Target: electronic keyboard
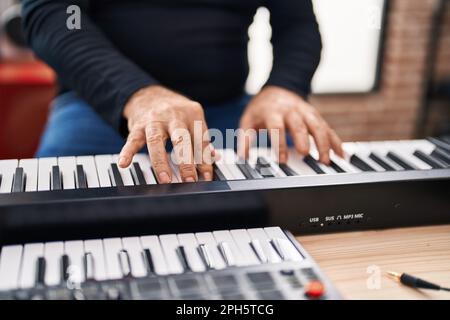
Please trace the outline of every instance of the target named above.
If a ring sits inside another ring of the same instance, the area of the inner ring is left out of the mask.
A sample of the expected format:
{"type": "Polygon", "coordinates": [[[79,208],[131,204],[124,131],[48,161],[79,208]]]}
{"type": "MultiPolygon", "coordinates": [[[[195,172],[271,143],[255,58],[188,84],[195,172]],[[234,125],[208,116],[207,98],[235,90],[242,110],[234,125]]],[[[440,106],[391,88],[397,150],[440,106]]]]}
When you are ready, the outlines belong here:
{"type": "Polygon", "coordinates": [[[131,167],[124,169],[117,167],[117,155],[84,156],[0,161],[0,242],[68,240],[93,237],[124,236],[151,232],[157,234],[278,225],[297,234],[450,223],[450,145],[446,139],[431,138],[426,140],[414,140],[344,143],[345,160],[332,154],[330,166],[319,163],[317,151],[313,146],[310,155],[304,157],[290,149],[287,165],[278,164],[273,152],[266,148],[252,148],[248,161],[240,161],[234,151],[229,149],[217,150],[219,157],[214,166],[214,182],[182,183],[176,165],[171,164],[174,172],[173,185],[158,185],[147,155],[141,154],[135,156],[131,167]]]}
{"type": "Polygon", "coordinates": [[[329,281],[320,271],[312,259],[290,234],[277,227],[244,229],[165,235],[99,239],[18,244],[1,247],[0,259],[0,299],[25,300],[122,300],[150,300],[171,299],[196,300],[217,299],[234,300],[259,299],[266,300],[339,299],[340,295],[329,281]]]}

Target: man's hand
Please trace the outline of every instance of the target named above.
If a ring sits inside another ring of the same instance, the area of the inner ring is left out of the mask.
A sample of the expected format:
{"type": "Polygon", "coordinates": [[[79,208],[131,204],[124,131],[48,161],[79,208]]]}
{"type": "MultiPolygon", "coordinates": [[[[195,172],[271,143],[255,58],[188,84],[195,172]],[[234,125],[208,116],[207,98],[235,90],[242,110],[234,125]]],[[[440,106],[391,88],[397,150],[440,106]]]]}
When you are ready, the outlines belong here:
{"type": "Polygon", "coordinates": [[[153,168],[157,176],[159,183],[170,183],[172,179],[172,174],[166,149],[167,138],[171,139],[176,155],[183,155],[176,159],[183,182],[194,182],[198,180],[197,170],[206,181],[212,181],[211,145],[208,139],[203,140],[207,135],[207,128],[202,107],[199,103],[192,101],[181,95],[160,86],[150,86],[139,91],[132,96],[124,108],[124,116],[128,121],[129,135],[126,143],[119,156],[119,166],[124,168],[130,165],[134,155],[147,145],[153,168]],[[193,140],[194,133],[194,122],[200,125],[202,137],[193,140]],[[194,155],[201,155],[200,161],[194,161],[194,155]],[[201,143],[193,143],[199,141],[201,143]]]}
{"type": "MultiPolygon", "coordinates": [[[[343,156],[342,142],[334,130],[329,127],[329,126],[316,109],[305,101],[302,97],[288,90],[273,86],[268,86],[255,96],[247,107],[241,119],[240,126],[244,131],[251,129],[268,129],[270,136],[277,133],[273,130],[278,130],[279,134],[279,145],[273,146],[278,153],[280,163],[286,163],[288,155],[288,149],[286,135],[286,129],[288,130],[293,140],[296,149],[300,154],[307,155],[310,149],[309,140],[309,135],[313,135],[319,154],[321,163],[329,164],[330,160],[329,153],[331,149],[335,151],[337,155],[343,156]]],[[[239,148],[240,156],[247,157],[252,140],[251,135],[240,135],[239,148]]]]}

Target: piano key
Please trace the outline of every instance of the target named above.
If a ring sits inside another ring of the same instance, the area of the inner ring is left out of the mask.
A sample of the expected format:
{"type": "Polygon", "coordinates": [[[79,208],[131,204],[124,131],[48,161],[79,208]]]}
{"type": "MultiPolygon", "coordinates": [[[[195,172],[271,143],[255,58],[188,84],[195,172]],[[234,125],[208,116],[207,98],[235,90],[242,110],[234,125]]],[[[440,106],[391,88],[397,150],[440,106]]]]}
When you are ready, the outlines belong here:
{"type": "Polygon", "coordinates": [[[339,165],[334,161],[332,160],[330,160],[330,166],[335,172],[340,173],[346,173],[346,171],[339,165]]]}
{"type": "Polygon", "coordinates": [[[69,276],[70,259],[68,255],[64,253],[61,257],[60,262],[60,273],[61,283],[65,284],[68,280],[70,275],[69,276]]]}
{"type": "Polygon", "coordinates": [[[151,275],[155,274],[155,269],[153,259],[153,257],[149,249],[144,249],[143,252],[143,256],[146,267],[147,272],[150,276],[151,275]]]}
{"type": "Polygon", "coordinates": [[[225,176],[217,165],[218,164],[213,164],[213,167],[214,181],[227,181],[227,180],[226,176],[225,176]]]}
{"type": "Polygon", "coordinates": [[[111,163],[110,166],[109,172],[111,181],[113,186],[118,187],[123,187],[124,185],[124,184],[121,173],[119,170],[118,165],[115,163],[111,163]]]}
{"type": "Polygon", "coordinates": [[[277,263],[281,262],[281,260],[279,256],[270,243],[271,238],[270,240],[263,228],[251,228],[253,229],[248,229],[247,231],[251,239],[258,240],[261,246],[264,253],[264,254],[271,263],[277,263]]]}
{"type": "Polygon", "coordinates": [[[213,265],[215,269],[224,269],[226,266],[225,262],[223,259],[221,254],[218,249],[218,244],[216,240],[211,232],[201,232],[195,234],[197,241],[199,244],[199,246],[204,245],[206,246],[207,250],[210,254],[210,257],[213,265]]]}
{"type": "Polygon", "coordinates": [[[36,261],[36,267],[35,284],[39,286],[40,285],[45,285],[46,266],[46,262],[45,258],[41,256],[42,257],[38,257],[36,261]]]}
{"type": "Polygon", "coordinates": [[[135,162],[139,163],[141,169],[144,175],[145,180],[147,184],[152,185],[157,184],[157,182],[153,173],[151,169],[151,165],[149,155],[147,154],[136,154],[133,159],[133,162],[135,162]]]}
{"type": "Polygon", "coordinates": [[[438,149],[435,149],[431,154],[432,157],[443,162],[448,166],[450,166],[450,155],[448,155],[444,152],[438,149]]]}
{"type": "Polygon", "coordinates": [[[180,274],[184,272],[183,267],[177,255],[176,250],[180,245],[176,235],[172,234],[168,235],[162,235],[159,237],[161,245],[162,250],[165,258],[167,262],[167,266],[170,274],[180,274]]]}
{"type": "Polygon", "coordinates": [[[300,175],[317,175],[317,173],[309,166],[303,161],[304,157],[298,153],[298,152],[291,148],[288,152],[289,155],[288,160],[288,166],[290,167],[300,175]]]}
{"type": "Polygon", "coordinates": [[[25,183],[26,177],[25,179],[24,169],[20,167],[17,167],[15,171],[13,180],[12,193],[17,193],[26,191],[25,190],[25,183]]]}
{"type": "Polygon", "coordinates": [[[384,168],[370,158],[370,155],[372,151],[370,143],[366,142],[357,142],[353,143],[356,152],[354,154],[357,156],[364,162],[376,171],[379,172],[383,172],[387,170],[384,168]]]}
{"type": "Polygon", "coordinates": [[[278,238],[284,240],[285,240],[286,246],[287,251],[291,260],[296,261],[300,261],[304,259],[303,257],[293,244],[291,242],[284,232],[278,227],[267,227],[269,228],[264,228],[264,230],[269,238],[271,239],[278,238]]]}
{"type": "Polygon", "coordinates": [[[234,150],[230,149],[224,149],[220,150],[216,150],[219,160],[215,161],[217,165],[220,169],[226,176],[228,180],[244,180],[246,179],[244,175],[241,171],[236,165],[238,158],[234,150]]]}
{"type": "Polygon", "coordinates": [[[256,265],[260,263],[260,261],[258,257],[250,246],[251,238],[245,229],[239,229],[235,230],[231,230],[230,232],[236,244],[242,255],[246,257],[248,265],[256,265]]]}
{"type": "Polygon", "coordinates": [[[19,285],[22,289],[30,288],[34,287],[35,283],[36,267],[36,262],[38,258],[44,255],[44,245],[41,243],[36,243],[32,244],[26,244],[24,247],[23,258],[21,266],[19,285]]]}
{"type": "Polygon", "coordinates": [[[178,260],[181,264],[184,271],[185,272],[191,272],[192,270],[189,262],[187,258],[186,253],[184,246],[178,246],[176,249],[176,254],[178,258],[178,260]]]}
{"type": "Polygon", "coordinates": [[[450,145],[444,141],[441,141],[443,140],[436,138],[430,137],[426,139],[438,147],[444,150],[445,150],[446,153],[450,153],[450,145]]]}
{"type": "Polygon", "coordinates": [[[398,155],[397,153],[391,151],[387,153],[387,157],[398,164],[399,165],[406,170],[416,170],[416,168],[411,164],[407,161],[398,155]]]}
{"type": "Polygon", "coordinates": [[[448,166],[447,165],[438,160],[437,160],[430,156],[419,150],[417,150],[412,154],[416,157],[426,163],[434,169],[440,169],[445,168],[448,166]]]}
{"type": "Polygon", "coordinates": [[[181,183],[182,181],[181,174],[180,174],[178,166],[174,163],[170,154],[169,153],[168,158],[169,164],[172,171],[172,183],[181,183]]]}
{"type": "Polygon", "coordinates": [[[230,232],[230,231],[226,230],[222,230],[220,231],[215,231],[214,230],[213,235],[217,243],[220,245],[220,243],[227,243],[228,248],[229,247],[234,258],[237,266],[244,266],[249,265],[251,264],[249,259],[243,255],[243,254],[239,249],[230,232]]]}
{"type": "Polygon", "coordinates": [[[19,161],[19,167],[23,168],[24,172],[25,182],[25,192],[32,192],[37,191],[38,179],[38,159],[23,159],[19,161]]]}
{"type": "Polygon", "coordinates": [[[207,270],[214,269],[215,267],[213,263],[213,260],[210,252],[208,246],[204,244],[200,244],[198,247],[198,251],[200,256],[201,256],[202,260],[204,263],[204,265],[207,270]]]}
{"type": "Polygon", "coordinates": [[[95,158],[92,156],[82,156],[76,158],[77,164],[78,165],[82,165],[84,169],[86,177],[87,183],[88,188],[97,188],[100,186],[99,183],[95,161],[95,158]]]}
{"type": "Polygon", "coordinates": [[[99,185],[102,187],[111,187],[112,185],[109,171],[110,169],[111,163],[113,163],[112,156],[110,155],[96,155],[95,158],[95,162],[99,181],[99,185]]]}
{"type": "Polygon", "coordinates": [[[94,278],[98,281],[102,281],[108,279],[108,275],[106,267],[106,262],[102,240],[96,239],[98,240],[88,240],[84,241],[84,250],[85,254],[90,253],[94,261],[95,270],[94,278]]]}
{"type": "Polygon", "coordinates": [[[119,252],[123,249],[122,242],[120,238],[110,238],[108,239],[104,239],[103,242],[107,273],[108,275],[108,279],[113,279],[113,280],[122,278],[123,275],[119,260],[119,252]]]}
{"type": "MultiPolygon", "coordinates": [[[[379,158],[396,171],[402,171],[405,169],[404,168],[400,166],[389,158],[387,157],[387,153],[392,150],[395,146],[393,148],[393,143],[392,141],[388,142],[384,141],[378,141],[374,142],[365,143],[367,144],[369,149],[370,149],[370,153],[376,154],[379,158]]],[[[370,160],[374,162],[371,158],[370,160]]]]}
{"type": "Polygon", "coordinates": [[[62,182],[63,184],[63,188],[66,190],[71,190],[76,188],[75,178],[76,166],[76,158],[74,157],[59,157],[57,161],[60,169],[62,182]]]}
{"type": "Polygon", "coordinates": [[[38,164],[38,191],[50,191],[51,189],[51,175],[52,167],[57,164],[57,158],[40,158],[38,164]]]}
{"type": "Polygon", "coordinates": [[[384,168],[387,171],[395,171],[395,168],[394,168],[389,164],[380,156],[375,153],[371,153],[369,156],[369,158],[380,166],[384,168]]]}
{"type": "Polygon", "coordinates": [[[18,160],[0,160],[0,174],[1,178],[0,185],[0,193],[11,193],[12,189],[13,181],[15,170],[18,165],[18,160]]]}
{"type": "Polygon", "coordinates": [[[357,173],[362,171],[350,164],[349,159],[348,160],[344,159],[337,155],[333,152],[331,152],[330,155],[330,160],[337,164],[340,167],[346,172],[349,173],[357,173]]]}
{"type": "MultiPolygon", "coordinates": [[[[130,169],[130,167],[126,168],[122,168],[118,167],[120,173],[123,181],[123,184],[126,186],[133,186],[134,184],[134,183],[130,169]]],[[[118,163],[118,155],[114,155],[112,156],[113,160],[113,163],[116,164],[118,163]]]]}
{"type": "Polygon", "coordinates": [[[247,161],[243,160],[238,160],[238,161],[236,164],[236,165],[245,177],[247,179],[261,179],[262,177],[258,172],[249,165],[247,161]]]}
{"type": "Polygon", "coordinates": [[[219,242],[218,247],[220,252],[228,267],[232,267],[237,265],[235,255],[236,251],[232,250],[228,242],[222,241],[223,242],[219,242]]]}
{"type": "Polygon", "coordinates": [[[127,251],[130,260],[132,275],[137,278],[146,276],[147,274],[146,265],[144,264],[143,253],[143,249],[141,245],[140,239],[137,237],[129,237],[127,238],[122,238],[122,243],[123,249],[127,251]]]}
{"type": "Polygon", "coordinates": [[[303,158],[303,160],[315,173],[320,174],[325,174],[325,172],[320,166],[317,160],[312,157],[313,156],[308,155],[303,158]]]}
{"type": "Polygon", "coordinates": [[[130,258],[127,251],[123,249],[119,251],[118,256],[119,264],[122,274],[123,277],[130,277],[132,272],[130,258]]]}
{"type": "Polygon", "coordinates": [[[286,176],[297,176],[298,174],[286,164],[279,164],[280,169],[281,169],[286,176]]]}
{"type": "Polygon", "coordinates": [[[76,185],[77,189],[86,189],[88,188],[86,175],[84,169],[82,165],[76,165],[75,177],[76,185]]]}
{"type": "Polygon", "coordinates": [[[84,261],[83,259],[84,265],[84,273],[86,281],[91,281],[96,280],[95,274],[96,276],[95,267],[95,261],[92,253],[90,252],[85,252],[84,257],[84,261]]]}
{"type": "MultiPolygon", "coordinates": [[[[319,157],[319,154],[317,150],[313,145],[310,150],[310,155],[306,157],[306,162],[307,162],[311,161],[313,166],[317,166],[321,171],[322,172],[326,174],[335,174],[339,173],[330,166],[328,166],[318,161],[319,157]],[[309,159],[310,156],[313,159],[309,159]]],[[[338,165],[337,168],[341,169],[338,165]]]]}
{"type": "Polygon", "coordinates": [[[19,286],[19,278],[23,247],[20,245],[15,245],[11,246],[6,246],[2,247],[0,257],[0,291],[4,291],[8,290],[17,289],[19,286]]]}
{"type": "Polygon", "coordinates": [[[261,263],[266,263],[269,261],[264,252],[262,248],[261,244],[259,240],[251,240],[250,243],[250,245],[256,255],[261,263]]]}
{"type": "Polygon", "coordinates": [[[155,273],[159,275],[168,275],[169,271],[166,260],[162,251],[161,245],[158,236],[144,236],[140,238],[142,247],[144,250],[148,248],[152,255],[155,273]]]}
{"type": "Polygon", "coordinates": [[[133,162],[130,169],[135,186],[136,185],[147,185],[147,183],[142,170],[141,169],[140,164],[136,162],[133,162]]]}
{"type": "Polygon", "coordinates": [[[45,284],[48,286],[54,286],[59,284],[61,280],[60,273],[61,268],[60,264],[61,262],[61,258],[64,253],[64,242],[48,242],[50,243],[45,243],[44,248],[44,256],[46,260],[46,269],[47,271],[45,277],[45,284]]]}
{"type": "Polygon", "coordinates": [[[413,155],[416,150],[416,149],[413,142],[405,141],[399,141],[397,149],[393,149],[397,154],[397,155],[401,157],[410,164],[416,169],[423,170],[431,170],[432,168],[430,165],[423,161],[413,155]]]}
{"type": "Polygon", "coordinates": [[[59,166],[57,165],[56,165],[52,167],[52,172],[51,177],[52,175],[51,186],[51,190],[62,190],[63,188],[62,184],[62,180],[59,166]]]}
{"type": "Polygon", "coordinates": [[[68,256],[69,262],[70,263],[68,268],[69,278],[68,280],[73,284],[76,285],[83,282],[85,280],[84,269],[84,246],[83,241],[68,241],[64,243],[64,254],[68,256]]]}
{"type": "Polygon", "coordinates": [[[374,172],[377,171],[364,161],[358,156],[355,154],[353,154],[350,158],[350,163],[357,168],[365,172],[374,172]]]}
{"type": "Polygon", "coordinates": [[[206,270],[206,266],[203,262],[198,250],[199,245],[195,236],[193,233],[186,233],[184,234],[179,234],[177,235],[179,243],[184,247],[184,249],[188,263],[193,272],[201,272],[206,270]]]}

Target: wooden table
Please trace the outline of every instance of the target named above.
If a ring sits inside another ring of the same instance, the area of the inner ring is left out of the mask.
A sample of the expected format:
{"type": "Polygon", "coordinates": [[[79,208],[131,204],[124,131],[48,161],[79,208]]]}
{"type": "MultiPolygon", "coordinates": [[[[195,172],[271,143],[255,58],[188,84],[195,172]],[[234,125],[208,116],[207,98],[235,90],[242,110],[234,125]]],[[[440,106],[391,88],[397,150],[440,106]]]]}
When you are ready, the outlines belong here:
{"type": "Polygon", "coordinates": [[[443,286],[450,287],[450,225],[439,226],[344,233],[329,234],[310,236],[301,236],[297,238],[339,290],[345,299],[450,299],[450,292],[439,292],[427,290],[420,291],[406,287],[385,276],[387,271],[405,272],[443,286]]]}

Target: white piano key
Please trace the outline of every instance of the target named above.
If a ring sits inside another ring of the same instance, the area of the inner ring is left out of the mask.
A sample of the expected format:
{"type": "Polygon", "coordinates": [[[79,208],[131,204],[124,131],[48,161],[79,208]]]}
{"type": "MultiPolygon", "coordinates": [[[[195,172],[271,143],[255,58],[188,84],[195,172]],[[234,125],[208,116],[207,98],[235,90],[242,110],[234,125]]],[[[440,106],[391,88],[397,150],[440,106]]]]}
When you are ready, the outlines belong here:
{"type": "Polygon", "coordinates": [[[249,257],[245,257],[236,244],[231,234],[228,230],[222,230],[218,231],[214,231],[213,234],[216,241],[219,244],[223,242],[227,243],[230,249],[235,260],[237,266],[246,266],[251,264],[248,258],[249,257]]]}
{"type": "Polygon", "coordinates": [[[303,257],[286,235],[279,227],[270,227],[268,228],[264,228],[264,230],[269,238],[272,239],[279,239],[283,240],[282,243],[285,244],[284,247],[291,261],[300,261],[304,259],[303,257]]]}
{"type": "Polygon", "coordinates": [[[84,248],[83,241],[68,241],[64,243],[64,252],[69,258],[69,268],[68,266],[69,281],[74,284],[82,283],[85,279],[84,268],[84,248]]]}
{"type": "Polygon", "coordinates": [[[34,287],[36,280],[36,275],[37,259],[44,256],[44,243],[35,243],[33,244],[26,244],[24,247],[23,257],[20,275],[19,285],[22,289],[34,287]]]}
{"type": "Polygon", "coordinates": [[[429,155],[430,154],[436,149],[436,146],[432,143],[427,140],[423,139],[418,139],[420,140],[412,140],[411,142],[416,148],[416,149],[420,150],[425,153],[429,155]]]}
{"type": "Polygon", "coordinates": [[[122,279],[123,275],[119,260],[119,252],[123,249],[122,242],[120,238],[112,238],[108,239],[104,239],[103,242],[105,256],[106,266],[107,271],[109,279],[122,279]]]}
{"type": "Polygon", "coordinates": [[[418,158],[413,155],[416,150],[415,146],[407,141],[400,141],[397,150],[398,155],[403,158],[414,166],[421,170],[428,170],[432,169],[432,167],[418,158]]]}
{"type": "Polygon", "coordinates": [[[260,156],[264,157],[270,164],[272,169],[272,171],[275,175],[277,177],[286,177],[286,174],[281,169],[278,165],[277,158],[275,153],[272,149],[268,148],[259,148],[258,152],[260,156]]]}
{"type": "Polygon", "coordinates": [[[350,164],[350,162],[338,156],[333,152],[331,152],[330,155],[330,159],[334,162],[344,170],[347,172],[345,173],[357,173],[362,171],[350,164]]]}
{"type": "Polygon", "coordinates": [[[255,265],[260,264],[260,260],[256,254],[250,246],[251,238],[245,229],[238,229],[236,230],[231,230],[230,232],[237,246],[241,253],[246,259],[248,264],[251,265],[255,265]]]}
{"type": "Polygon", "coordinates": [[[52,167],[56,165],[57,165],[57,158],[40,158],[38,161],[38,173],[38,191],[47,191],[51,190],[51,177],[52,167]]]}
{"type": "Polygon", "coordinates": [[[82,165],[84,169],[86,176],[88,188],[96,188],[100,187],[98,176],[97,174],[97,170],[95,162],[95,158],[92,156],[82,156],[76,158],[77,164],[78,165],[82,165]]]}
{"type": "Polygon", "coordinates": [[[19,277],[22,258],[22,254],[23,248],[21,245],[15,245],[11,246],[5,246],[1,249],[0,262],[0,291],[4,291],[8,290],[17,289],[19,286],[19,277]]]}
{"type": "Polygon", "coordinates": [[[304,157],[297,152],[296,150],[292,149],[291,148],[288,152],[288,160],[287,165],[300,175],[317,175],[317,173],[306,164],[303,160],[304,157]]]}
{"type": "MultiPolygon", "coordinates": [[[[125,186],[132,186],[136,185],[134,183],[130,169],[130,167],[124,168],[122,168],[118,166],[123,182],[125,186]]],[[[113,163],[118,163],[118,155],[113,155],[112,158],[113,163]]]]}
{"type": "Polygon", "coordinates": [[[123,249],[127,250],[130,261],[131,267],[131,272],[134,277],[143,277],[147,275],[146,265],[144,264],[143,251],[140,241],[138,237],[130,237],[126,238],[122,238],[122,243],[123,249]]]}
{"type": "Polygon", "coordinates": [[[227,167],[226,171],[230,172],[233,177],[233,180],[244,180],[246,179],[244,175],[236,165],[238,158],[237,154],[231,149],[221,149],[223,150],[219,150],[219,153],[221,158],[220,162],[222,167],[227,167]]]}
{"type": "Polygon", "coordinates": [[[389,149],[387,142],[383,141],[378,141],[376,142],[371,142],[369,143],[369,147],[373,153],[380,157],[385,162],[397,171],[401,171],[405,169],[403,168],[386,156],[389,151],[394,151],[389,149]]]}
{"type": "Polygon", "coordinates": [[[356,152],[357,156],[358,156],[371,167],[377,171],[378,172],[380,172],[387,171],[377,163],[371,159],[370,158],[370,154],[372,151],[369,144],[361,142],[357,142],[356,144],[355,142],[356,152]]]}
{"type": "Polygon", "coordinates": [[[164,254],[165,259],[167,262],[168,269],[170,274],[180,274],[184,272],[183,267],[176,252],[177,249],[180,245],[178,241],[177,236],[173,234],[168,235],[162,235],[159,237],[161,245],[162,250],[164,254]]]}
{"type": "Polygon", "coordinates": [[[95,160],[99,182],[99,183],[101,187],[110,187],[112,186],[110,178],[109,171],[110,166],[113,161],[111,155],[97,155],[96,157],[95,155],[95,160]]]}
{"type": "Polygon", "coordinates": [[[313,158],[317,160],[318,165],[325,173],[326,174],[338,174],[335,170],[328,166],[320,162],[319,161],[319,154],[317,149],[313,148],[310,149],[310,154],[313,158]]]}
{"type": "Polygon", "coordinates": [[[148,154],[136,154],[134,157],[133,162],[137,162],[139,164],[142,171],[144,175],[145,180],[147,184],[152,185],[157,184],[157,182],[155,178],[151,169],[151,164],[150,159],[148,154]]]}
{"type": "Polygon", "coordinates": [[[68,190],[72,190],[76,188],[75,178],[76,164],[76,158],[74,157],[59,157],[58,160],[58,166],[59,166],[63,184],[63,189],[68,190]]]}
{"type": "Polygon", "coordinates": [[[45,284],[48,286],[54,286],[59,284],[61,280],[61,258],[64,254],[64,242],[48,242],[50,243],[45,243],[44,248],[44,256],[46,263],[45,284]]]}
{"type": "Polygon", "coordinates": [[[143,250],[148,249],[151,253],[155,271],[156,274],[161,275],[165,275],[169,274],[169,269],[166,260],[162,251],[161,244],[157,236],[144,236],[140,238],[143,250]]]}
{"type": "Polygon", "coordinates": [[[12,189],[14,173],[18,165],[18,160],[0,160],[0,177],[1,175],[0,184],[0,193],[11,193],[12,189]]]}
{"type": "Polygon", "coordinates": [[[273,263],[277,263],[281,262],[281,259],[275,250],[270,243],[271,238],[270,240],[263,228],[251,228],[253,229],[248,229],[247,231],[251,239],[258,240],[261,245],[263,251],[269,262],[273,263]]]}
{"type": "Polygon", "coordinates": [[[194,272],[201,272],[207,270],[199,254],[198,249],[198,243],[196,237],[192,232],[188,234],[178,234],[178,240],[180,244],[184,247],[186,255],[189,265],[194,272]]]}
{"type": "Polygon", "coordinates": [[[226,179],[231,181],[236,179],[235,177],[229,169],[226,163],[226,160],[222,154],[222,150],[220,150],[216,149],[216,154],[217,154],[215,162],[216,165],[223,174],[224,175],[226,179]]]}
{"type": "Polygon", "coordinates": [[[23,168],[25,177],[25,192],[32,192],[37,191],[38,179],[38,159],[23,159],[19,161],[19,167],[23,168]]]}
{"type": "Polygon", "coordinates": [[[201,232],[195,234],[197,241],[199,245],[205,245],[207,248],[209,253],[212,260],[213,261],[211,261],[215,269],[224,269],[226,266],[224,259],[223,259],[221,254],[218,249],[218,244],[215,239],[212,233],[210,232],[201,232]]]}
{"type": "Polygon", "coordinates": [[[102,240],[96,240],[88,240],[84,241],[84,250],[85,254],[91,253],[94,260],[94,276],[95,280],[99,281],[108,280],[108,275],[106,267],[106,261],[103,246],[102,240]]]}

